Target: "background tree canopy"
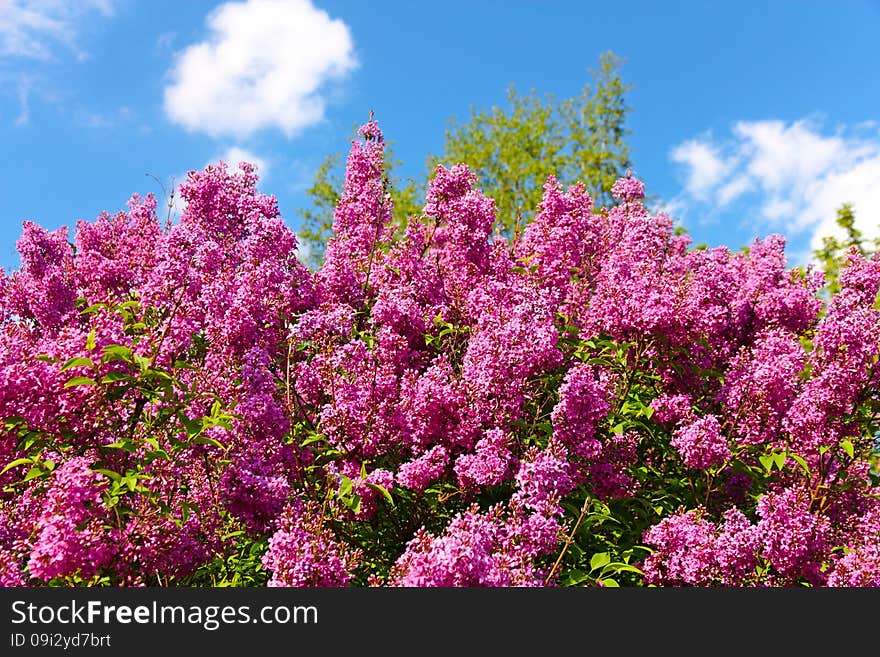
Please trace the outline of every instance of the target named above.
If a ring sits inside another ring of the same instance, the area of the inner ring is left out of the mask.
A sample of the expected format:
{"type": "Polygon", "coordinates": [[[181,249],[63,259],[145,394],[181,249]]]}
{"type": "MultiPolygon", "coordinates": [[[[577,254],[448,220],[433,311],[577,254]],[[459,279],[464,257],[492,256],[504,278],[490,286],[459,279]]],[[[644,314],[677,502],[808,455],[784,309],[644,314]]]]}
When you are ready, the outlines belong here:
{"type": "Polygon", "coordinates": [[[814,252],[814,257],[818,265],[825,273],[827,291],[833,295],[840,291],[840,285],[839,280],[841,269],[845,262],[847,253],[854,247],[861,257],[869,257],[880,248],[880,239],[867,239],[860,230],[855,227],[855,212],[852,203],[844,203],[838,208],[836,222],[841,230],[841,236],[831,235],[823,237],[823,246],[814,252]]]}
{"type": "MultiPolygon", "coordinates": [[[[534,89],[522,96],[512,85],[508,89],[506,107],[493,106],[489,109],[473,109],[469,120],[461,124],[453,123],[446,132],[444,154],[428,156],[425,184],[419,185],[411,180],[404,182],[393,174],[401,166],[389,150],[386,155],[386,170],[393,199],[395,221],[402,226],[410,216],[420,213],[426,182],[437,164],[466,163],[477,176],[480,186],[486,195],[496,200],[498,232],[508,237],[519,234],[536,211],[547,177],[554,174],[563,186],[583,181],[598,206],[610,202],[609,189],[630,165],[630,149],[626,141],[629,131],[624,125],[630,109],[624,96],[632,87],[621,80],[623,60],[610,51],[601,55],[598,69],[590,70],[591,79],[576,96],[560,100],[549,94],[541,95],[534,89]]],[[[342,157],[335,152],[324,160],[307,192],[312,202],[311,207],[299,209],[303,225],[298,232],[300,240],[308,249],[308,264],[315,269],[323,262],[325,244],[331,233],[333,212],[342,190],[342,157]]]]}

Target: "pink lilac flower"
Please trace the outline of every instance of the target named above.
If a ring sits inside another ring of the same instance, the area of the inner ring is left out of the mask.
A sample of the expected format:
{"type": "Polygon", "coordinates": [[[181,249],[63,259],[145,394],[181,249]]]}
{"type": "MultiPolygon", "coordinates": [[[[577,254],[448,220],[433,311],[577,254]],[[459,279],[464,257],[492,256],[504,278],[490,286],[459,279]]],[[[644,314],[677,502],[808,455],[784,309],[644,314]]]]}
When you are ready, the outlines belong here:
{"type": "Polygon", "coordinates": [[[822,573],[821,563],[830,527],[827,519],[812,512],[809,507],[809,497],[805,491],[791,488],[768,494],[758,500],[757,511],[760,518],[757,527],[761,543],[761,556],[768,560],[778,574],[781,584],[796,582],[803,579],[815,585],[823,585],[826,575],[822,573]]]}
{"type": "Polygon", "coordinates": [[[601,216],[592,214],[592,201],[583,184],[577,184],[564,192],[555,177],[550,176],[544,186],[544,193],[537,216],[526,227],[522,237],[515,245],[515,253],[534,275],[541,286],[552,294],[556,303],[565,299],[570,291],[572,277],[577,276],[586,279],[592,274],[589,259],[604,246],[606,224],[601,216]]]}
{"type": "Polygon", "coordinates": [[[416,458],[401,465],[396,476],[397,481],[405,487],[415,491],[422,491],[432,482],[439,478],[445,470],[449,460],[449,456],[445,447],[441,445],[436,445],[416,458]]]}
{"type": "Polygon", "coordinates": [[[641,485],[630,473],[630,469],[638,463],[638,447],[640,436],[634,432],[629,432],[623,435],[613,435],[606,439],[602,446],[602,453],[589,465],[588,483],[593,494],[603,500],[632,497],[639,489],[641,485]]]}
{"type": "Polygon", "coordinates": [[[880,543],[877,538],[880,534],[880,510],[876,507],[859,519],[849,543],[843,551],[839,552],[833,562],[833,568],[828,577],[827,585],[834,587],[880,587],[880,543]]]}
{"type": "Polygon", "coordinates": [[[503,430],[496,428],[487,431],[484,437],[477,442],[474,452],[460,455],[453,466],[461,487],[467,489],[472,489],[482,486],[491,486],[499,484],[509,478],[512,473],[513,456],[507,445],[507,436],[503,430]]]}
{"type": "Polygon", "coordinates": [[[643,199],[645,195],[644,188],[644,183],[640,180],[631,176],[627,176],[616,181],[612,187],[611,192],[614,198],[625,202],[643,199]]]}
{"type": "Polygon", "coordinates": [[[710,414],[691,423],[680,427],[674,432],[671,443],[679,453],[687,466],[696,469],[707,469],[724,463],[731,455],[727,440],[716,417],[710,414]]]}
{"type": "Polygon", "coordinates": [[[296,499],[289,504],[282,517],[278,529],[269,539],[269,547],[261,562],[272,574],[267,586],[276,587],[341,587],[349,585],[361,557],[360,553],[337,541],[330,530],[324,527],[318,510],[296,499]]]}
{"type": "Polygon", "coordinates": [[[646,583],[661,586],[740,586],[748,584],[756,566],[759,543],[758,531],[737,508],[732,508],[725,513],[723,522],[717,525],[704,517],[705,509],[697,509],[665,518],[645,532],[643,541],[654,550],[641,564],[646,583]]]}
{"type": "Polygon", "coordinates": [[[695,419],[692,408],[692,400],[690,396],[686,394],[664,394],[651,401],[650,406],[653,410],[652,420],[668,429],[672,429],[680,422],[685,421],[689,422],[695,419]]]}
{"type": "Polygon", "coordinates": [[[551,413],[554,439],[569,449],[572,454],[584,458],[595,458],[601,451],[601,444],[596,435],[598,425],[609,412],[614,393],[613,379],[608,373],[588,364],[577,364],[568,370],[559,391],[559,401],[551,413]]]}
{"type": "Polygon", "coordinates": [[[112,535],[104,531],[107,511],[101,496],[107,484],[104,477],[91,469],[89,461],[84,457],[73,457],[56,469],[51,478],[50,485],[42,504],[42,513],[35,526],[36,538],[27,564],[28,570],[32,576],[45,580],[63,576],[77,575],[88,578],[110,564],[116,552],[115,542],[112,535]]]}
{"type": "Polygon", "coordinates": [[[805,366],[806,353],[795,335],[779,329],[771,329],[759,335],[750,350],[744,350],[732,359],[720,396],[730,417],[737,418],[734,434],[738,442],[751,444],[775,441],[781,433],[782,421],[798,393],[799,383],[798,376],[805,366]]]}

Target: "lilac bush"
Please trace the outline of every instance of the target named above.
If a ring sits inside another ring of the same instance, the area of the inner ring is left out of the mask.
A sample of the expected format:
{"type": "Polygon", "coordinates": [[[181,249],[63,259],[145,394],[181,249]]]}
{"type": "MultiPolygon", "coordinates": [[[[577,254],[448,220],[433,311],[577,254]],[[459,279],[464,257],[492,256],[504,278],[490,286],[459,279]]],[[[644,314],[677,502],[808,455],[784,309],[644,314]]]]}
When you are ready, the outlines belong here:
{"type": "Polygon", "coordinates": [[[258,192],[254,167],[219,164],[190,174],[180,190],[186,205],[178,223],[160,225],[153,196],[132,196],[128,211],[109,215],[51,232],[26,221],[18,246],[22,266],[0,276],[0,584],[6,586],[80,585],[397,586],[873,586],[880,584],[877,393],[880,376],[880,260],[850,253],[836,294],[826,295],[821,271],[786,267],[784,238],[774,234],[742,250],[695,248],[666,215],[646,209],[643,182],[628,175],[610,189],[616,205],[597,209],[581,184],[565,189],[551,176],[534,220],[512,241],[494,234],[495,207],[465,165],[436,167],[421,214],[396,231],[384,163],[384,138],[372,120],[352,145],[324,266],[306,270],[274,198],[258,192]]]}

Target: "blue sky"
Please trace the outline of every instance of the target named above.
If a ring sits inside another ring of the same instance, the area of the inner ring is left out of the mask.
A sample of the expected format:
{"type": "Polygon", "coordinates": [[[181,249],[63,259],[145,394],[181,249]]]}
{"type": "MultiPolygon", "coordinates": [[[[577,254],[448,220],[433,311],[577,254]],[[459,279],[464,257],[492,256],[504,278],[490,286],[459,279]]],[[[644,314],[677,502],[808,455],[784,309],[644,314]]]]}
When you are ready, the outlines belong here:
{"type": "Polygon", "coordinates": [[[610,50],[624,58],[623,80],[635,86],[628,96],[633,168],[653,196],[700,242],[737,248],[775,231],[788,237],[790,263],[804,262],[820,236],[833,228],[834,210],[845,201],[854,203],[860,227],[874,236],[880,223],[880,61],[880,2],[873,0],[729,2],[627,2],[492,0],[447,1],[240,0],[235,2],[148,0],[0,0],[0,265],[9,271],[19,266],[15,245],[24,219],[52,228],[122,209],[132,192],[163,194],[160,185],[219,158],[254,160],[262,170],[261,190],[277,196],[283,215],[295,230],[313,173],[326,154],[347,151],[353,127],[374,111],[407,176],[423,178],[427,153],[440,153],[450,117],[466,120],[472,108],[503,104],[508,84],[566,98],[578,93],[602,52],[610,50]]]}

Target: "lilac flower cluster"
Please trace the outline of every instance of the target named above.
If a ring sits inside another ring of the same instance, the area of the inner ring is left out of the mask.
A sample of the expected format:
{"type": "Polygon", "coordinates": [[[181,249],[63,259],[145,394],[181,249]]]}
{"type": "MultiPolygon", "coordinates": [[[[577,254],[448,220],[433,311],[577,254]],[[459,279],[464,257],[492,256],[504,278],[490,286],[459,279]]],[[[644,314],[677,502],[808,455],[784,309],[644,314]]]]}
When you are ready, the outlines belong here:
{"type": "Polygon", "coordinates": [[[351,578],[350,572],[360,555],[357,551],[351,550],[336,540],[331,532],[322,526],[322,518],[317,510],[294,498],[285,510],[280,519],[278,530],[269,538],[269,548],[261,561],[273,574],[267,586],[282,587],[300,587],[305,586],[328,587],[338,587],[347,585],[351,578]]]}
{"type": "Polygon", "coordinates": [[[680,426],[672,436],[671,443],[680,454],[683,462],[688,466],[695,469],[707,469],[722,464],[730,457],[731,453],[718,421],[714,415],[708,415],[689,424],[680,426]]]}

